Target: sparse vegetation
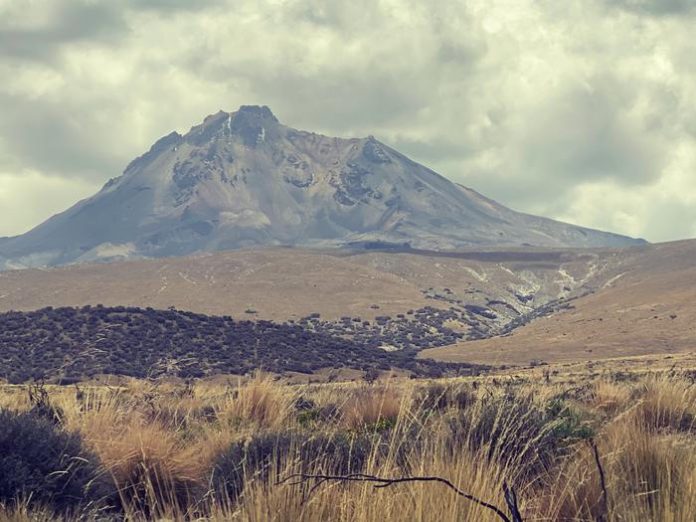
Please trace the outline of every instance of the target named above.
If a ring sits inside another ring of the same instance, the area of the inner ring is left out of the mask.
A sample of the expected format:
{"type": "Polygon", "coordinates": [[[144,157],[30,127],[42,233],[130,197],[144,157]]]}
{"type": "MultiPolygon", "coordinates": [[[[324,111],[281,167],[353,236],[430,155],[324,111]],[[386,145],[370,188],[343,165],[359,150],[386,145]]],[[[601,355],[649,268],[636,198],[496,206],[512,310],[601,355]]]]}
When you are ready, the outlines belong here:
{"type": "Polygon", "coordinates": [[[2,438],[2,455],[38,455],[50,449],[53,460],[41,458],[56,469],[72,454],[88,455],[82,478],[65,486],[63,473],[3,474],[2,504],[0,520],[59,519],[87,518],[98,508],[102,519],[148,519],[397,521],[408,520],[501,520],[495,511],[434,481],[392,482],[388,488],[374,488],[372,482],[316,479],[364,474],[379,478],[438,477],[450,482],[462,492],[509,513],[502,485],[507,484],[517,497],[522,520],[694,521],[696,504],[692,494],[696,483],[696,393],[690,372],[669,371],[616,380],[609,372],[579,376],[554,369],[550,383],[542,378],[542,367],[525,373],[438,380],[382,379],[370,385],[363,382],[291,385],[261,375],[224,382],[200,381],[187,384],[132,380],[120,386],[45,386],[47,403],[61,415],[49,418],[39,414],[26,386],[3,386],[0,398],[4,431],[13,422],[26,431],[25,435],[2,438]],[[75,492],[87,490],[88,478],[99,477],[100,491],[89,503],[79,501],[75,492]],[[307,479],[282,482],[296,473],[307,479]],[[40,489],[42,497],[22,494],[40,489]]]}

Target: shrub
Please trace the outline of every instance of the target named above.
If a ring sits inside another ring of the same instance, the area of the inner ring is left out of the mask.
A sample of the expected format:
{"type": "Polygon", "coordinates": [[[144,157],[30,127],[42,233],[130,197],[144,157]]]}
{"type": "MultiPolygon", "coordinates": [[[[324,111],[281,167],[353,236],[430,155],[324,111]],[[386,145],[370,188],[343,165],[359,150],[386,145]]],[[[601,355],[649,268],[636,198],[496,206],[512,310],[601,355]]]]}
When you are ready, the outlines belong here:
{"type": "Polygon", "coordinates": [[[44,418],[53,423],[58,424],[62,421],[63,415],[62,410],[51,402],[49,394],[43,382],[38,384],[30,385],[28,389],[29,402],[31,405],[31,413],[38,417],[44,418]]]}
{"type": "Polygon", "coordinates": [[[473,451],[480,451],[489,460],[518,471],[520,478],[534,476],[549,469],[555,457],[564,453],[571,441],[590,436],[590,432],[577,412],[560,399],[554,399],[545,406],[538,404],[532,393],[507,391],[500,395],[484,395],[470,408],[449,418],[448,450],[455,456],[463,444],[473,451]]]}
{"type": "Polygon", "coordinates": [[[465,409],[475,402],[475,398],[469,389],[464,386],[447,386],[437,383],[429,383],[419,391],[416,400],[422,410],[428,413],[435,411],[442,411],[453,408],[456,409],[465,409]]]}
{"type": "Polygon", "coordinates": [[[372,453],[372,444],[367,437],[342,434],[334,437],[320,436],[314,437],[299,434],[291,435],[264,435],[247,441],[234,443],[219,458],[214,467],[212,483],[217,497],[226,501],[235,502],[241,494],[247,481],[253,479],[276,482],[286,474],[295,473],[326,473],[343,475],[362,471],[372,453]]]}
{"type": "Polygon", "coordinates": [[[12,504],[16,501],[30,499],[31,504],[46,505],[57,511],[64,511],[86,504],[106,500],[112,492],[99,471],[100,467],[96,457],[84,449],[79,435],[60,430],[49,420],[30,413],[18,413],[0,409],[0,503],[12,504]]]}

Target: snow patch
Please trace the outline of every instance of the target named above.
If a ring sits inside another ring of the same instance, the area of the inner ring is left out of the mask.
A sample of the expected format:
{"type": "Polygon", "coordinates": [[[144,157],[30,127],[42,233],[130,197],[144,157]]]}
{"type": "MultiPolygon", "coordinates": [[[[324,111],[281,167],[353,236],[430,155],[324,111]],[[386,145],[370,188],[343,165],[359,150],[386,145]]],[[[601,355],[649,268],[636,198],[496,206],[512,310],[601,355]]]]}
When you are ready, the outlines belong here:
{"type": "Polygon", "coordinates": [[[561,279],[555,279],[554,283],[558,285],[561,289],[559,293],[559,297],[563,297],[567,296],[569,292],[578,286],[577,280],[562,267],[558,269],[558,273],[561,279]]]}
{"type": "Polygon", "coordinates": [[[193,285],[196,285],[197,283],[191,279],[188,275],[183,273],[184,272],[178,272],[178,275],[185,281],[193,285]]]}

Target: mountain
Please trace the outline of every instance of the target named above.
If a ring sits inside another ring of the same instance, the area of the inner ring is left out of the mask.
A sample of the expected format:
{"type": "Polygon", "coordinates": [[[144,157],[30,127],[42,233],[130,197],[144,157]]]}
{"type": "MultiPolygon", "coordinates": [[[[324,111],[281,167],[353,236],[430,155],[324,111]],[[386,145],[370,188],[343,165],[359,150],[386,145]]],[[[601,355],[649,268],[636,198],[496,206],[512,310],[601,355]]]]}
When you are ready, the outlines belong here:
{"type": "Polygon", "coordinates": [[[157,141],[148,152],[131,162],[120,177],[110,180],[100,191],[21,236],[0,240],[0,269],[62,265],[75,262],[144,257],[158,257],[259,246],[343,247],[348,246],[398,246],[441,251],[473,246],[618,247],[638,244],[642,241],[515,212],[469,189],[451,182],[371,137],[346,139],[328,137],[283,126],[266,106],[242,106],[237,112],[212,114],[184,135],[173,132],[157,141]]]}

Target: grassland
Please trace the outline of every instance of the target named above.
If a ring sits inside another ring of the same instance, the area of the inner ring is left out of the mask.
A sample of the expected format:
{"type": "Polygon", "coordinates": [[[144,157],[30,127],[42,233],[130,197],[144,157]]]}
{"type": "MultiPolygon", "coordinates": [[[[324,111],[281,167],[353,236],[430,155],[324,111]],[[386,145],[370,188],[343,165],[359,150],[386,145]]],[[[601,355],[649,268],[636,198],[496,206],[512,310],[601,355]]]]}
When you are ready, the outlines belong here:
{"type": "Polygon", "coordinates": [[[11,422],[0,428],[0,445],[16,444],[12,458],[0,455],[0,520],[177,520],[306,521],[503,520],[499,514],[437,482],[406,482],[378,488],[371,482],[310,478],[314,475],[346,476],[358,473],[382,478],[437,477],[447,479],[460,490],[495,507],[512,520],[503,492],[504,482],[516,493],[523,520],[691,521],[696,519],[696,376],[693,356],[679,356],[584,364],[549,366],[485,376],[434,380],[386,378],[372,384],[357,382],[295,385],[267,376],[184,382],[125,380],[117,386],[4,386],[0,391],[0,409],[11,422]],[[43,447],[53,459],[77,440],[81,453],[56,460],[66,467],[38,477],[27,472],[43,447]],[[8,425],[39,424],[45,435],[35,441],[20,440],[8,425]],[[31,488],[14,487],[12,496],[5,487],[12,471],[22,470],[31,488]],[[65,494],[77,485],[85,489],[79,500],[65,494]],[[283,481],[298,472],[306,477],[283,481]]]}

